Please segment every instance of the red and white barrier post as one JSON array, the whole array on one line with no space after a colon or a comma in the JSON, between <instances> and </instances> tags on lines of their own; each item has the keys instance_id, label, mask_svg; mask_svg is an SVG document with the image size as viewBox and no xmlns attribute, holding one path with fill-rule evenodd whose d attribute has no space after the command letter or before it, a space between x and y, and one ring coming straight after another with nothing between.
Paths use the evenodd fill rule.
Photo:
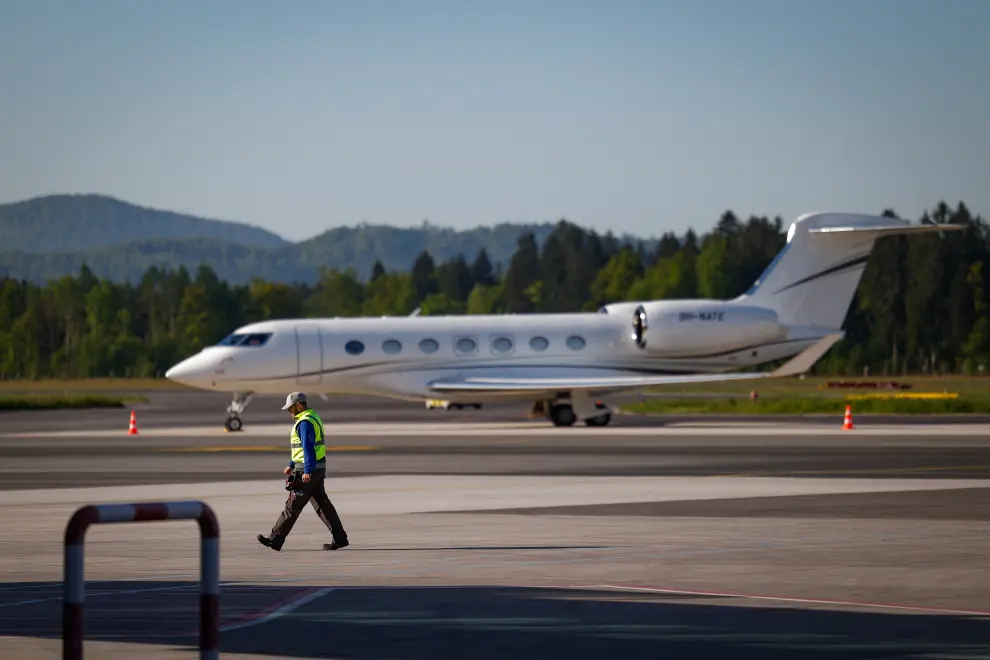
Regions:
<instances>
[{"instance_id":1,"label":"red and white barrier post","mask_svg":"<svg viewBox=\"0 0 990 660\"><path fill-rule=\"evenodd\" d=\"M181 502L91 505L78 509L70 519L65 530L63 602L63 660L83 660L85 582L84 575L84 538L87 530L92 524L190 519L198 520L201 540L200 590L200 660L216 660L219 656L219 635L220 627L219 604L219 523L213 510L204 503L195 501Z\"/></svg>"}]
</instances>

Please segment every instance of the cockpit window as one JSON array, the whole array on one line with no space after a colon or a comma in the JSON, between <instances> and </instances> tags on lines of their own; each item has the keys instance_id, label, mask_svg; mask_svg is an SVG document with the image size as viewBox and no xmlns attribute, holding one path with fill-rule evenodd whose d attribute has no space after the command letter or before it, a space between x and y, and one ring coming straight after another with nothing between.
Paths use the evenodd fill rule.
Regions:
<instances>
[{"instance_id":1,"label":"cockpit window","mask_svg":"<svg viewBox=\"0 0 990 660\"><path fill-rule=\"evenodd\" d=\"M264 346L272 336L272 333L255 333L253 334L233 334L220 341L218 346L242 346L257 347Z\"/></svg>"}]
</instances>

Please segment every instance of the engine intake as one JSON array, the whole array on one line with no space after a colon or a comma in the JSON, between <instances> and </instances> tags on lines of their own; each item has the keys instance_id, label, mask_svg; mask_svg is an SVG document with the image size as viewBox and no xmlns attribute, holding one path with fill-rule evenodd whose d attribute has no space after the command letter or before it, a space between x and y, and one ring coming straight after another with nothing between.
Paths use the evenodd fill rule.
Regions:
<instances>
[{"instance_id":1,"label":"engine intake","mask_svg":"<svg viewBox=\"0 0 990 660\"><path fill-rule=\"evenodd\" d=\"M646 333L648 329L648 323L646 311L641 304L634 310L632 323L633 327L632 336L637 346L642 349L646 347Z\"/></svg>"}]
</instances>

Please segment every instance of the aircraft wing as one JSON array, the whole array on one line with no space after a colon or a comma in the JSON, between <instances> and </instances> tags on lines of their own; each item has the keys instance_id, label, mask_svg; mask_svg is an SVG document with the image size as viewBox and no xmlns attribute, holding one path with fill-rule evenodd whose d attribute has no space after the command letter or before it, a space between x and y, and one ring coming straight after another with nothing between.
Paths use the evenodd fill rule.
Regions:
<instances>
[{"instance_id":1,"label":"aircraft wing","mask_svg":"<svg viewBox=\"0 0 990 660\"><path fill-rule=\"evenodd\" d=\"M580 378L470 377L453 381L434 381L429 385L434 391L442 393L483 393L502 394L573 390L615 391L665 385L687 384L788 377L803 374L840 339L844 336L844 332L836 332L825 336L774 371L768 372L641 376L615 376Z\"/></svg>"}]
</instances>

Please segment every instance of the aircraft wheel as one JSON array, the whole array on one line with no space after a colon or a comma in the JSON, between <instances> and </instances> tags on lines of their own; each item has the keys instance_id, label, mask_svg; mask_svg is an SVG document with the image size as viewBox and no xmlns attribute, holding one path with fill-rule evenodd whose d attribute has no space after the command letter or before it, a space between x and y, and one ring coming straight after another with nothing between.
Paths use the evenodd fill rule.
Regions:
<instances>
[{"instance_id":1,"label":"aircraft wheel","mask_svg":"<svg viewBox=\"0 0 990 660\"><path fill-rule=\"evenodd\" d=\"M242 430L242 422L240 418L236 416L229 416L226 420L224 427L228 431L236 432Z\"/></svg>"},{"instance_id":2,"label":"aircraft wheel","mask_svg":"<svg viewBox=\"0 0 990 660\"><path fill-rule=\"evenodd\" d=\"M550 410L550 416L552 423L556 426L568 427L573 425L576 421L576 417L571 406L566 404L554 404Z\"/></svg>"}]
</instances>

